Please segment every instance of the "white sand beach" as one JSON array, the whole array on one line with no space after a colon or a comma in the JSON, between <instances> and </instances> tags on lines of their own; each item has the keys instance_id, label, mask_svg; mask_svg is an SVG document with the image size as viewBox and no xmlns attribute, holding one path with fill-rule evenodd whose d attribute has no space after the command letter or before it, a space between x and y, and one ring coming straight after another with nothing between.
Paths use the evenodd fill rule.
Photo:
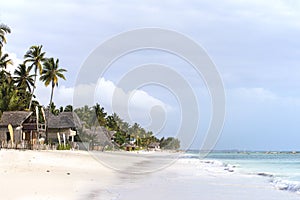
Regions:
<instances>
[{"instance_id":1,"label":"white sand beach","mask_svg":"<svg viewBox=\"0 0 300 200\"><path fill-rule=\"evenodd\" d=\"M0 182L1 188L0 199L65 199L76 199L85 194L85 192L97 185L97 187L105 189L111 182L114 178L112 171L104 167L93 159L87 152L57 151L29 151L7 150L2 149L0 152Z\"/></svg>"},{"instance_id":2,"label":"white sand beach","mask_svg":"<svg viewBox=\"0 0 300 200\"><path fill-rule=\"evenodd\" d=\"M163 153L156 153L152 154L131 152L99 153L95 154L106 162L106 166L103 165L88 152L78 151L28 151L8 150L2 149L0 152L0 182L1 188L0 199L10 199L14 200L33 199L99 199L114 200L141 199L145 200L156 199L185 199L226 200L239 199L248 200L252 199L295 200L300 198L299 194L277 190L263 177L244 175L234 172L229 172L218 166L218 163L192 162L188 160L178 160L167 168L161 169L151 173L144 173L150 169L160 169L162 160L169 160L164 165L169 163L174 160L166 158L167 154ZM110 164L116 164L112 167L118 167L118 171L109 167ZM138 174L134 172L143 172Z\"/></svg>"}]
</instances>

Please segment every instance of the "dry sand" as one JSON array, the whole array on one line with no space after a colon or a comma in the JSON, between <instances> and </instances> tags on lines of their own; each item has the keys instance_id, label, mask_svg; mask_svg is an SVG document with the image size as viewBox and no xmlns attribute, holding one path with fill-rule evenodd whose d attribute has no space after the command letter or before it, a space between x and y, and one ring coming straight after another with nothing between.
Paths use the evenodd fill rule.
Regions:
<instances>
[{"instance_id":1,"label":"dry sand","mask_svg":"<svg viewBox=\"0 0 300 200\"><path fill-rule=\"evenodd\" d=\"M7 150L2 149L0 152L0 191L0 199L27 199L29 200L36 199L40 200L45 199L49 200L54 199L60 199L64 200L69 199L79 199L88 192L88 195L94 195L89 191L93 188L102 188L104 194L113 179L115 175L112 170L108 169L92 158L88 152L76 151L78 152L66 151L29 151Z\"/></svg>"}]
</instances>

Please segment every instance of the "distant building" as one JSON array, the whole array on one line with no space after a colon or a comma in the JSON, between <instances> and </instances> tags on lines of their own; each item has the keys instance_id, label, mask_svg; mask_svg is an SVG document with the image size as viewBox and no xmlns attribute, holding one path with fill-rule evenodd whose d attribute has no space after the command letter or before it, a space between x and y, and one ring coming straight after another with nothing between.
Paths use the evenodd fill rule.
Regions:
<instances>
[{"instance_id":1,"label":"distant building","mask_svg":"<svg viewBox=\"0 0 300 200\"><path fill-rule=\"evenodd\" d=\"M149 150L154 150L155 151L160 150L160 143L158 142L153 142L149 144L148 147Z\"/></svg>"},{"instance_id":2,"label":"distant building","mask_svg":"<svg viewBox=\"0 0 300 200\"><path fill-rule=\"evenodd\" d=\"M136 146L134 144L130 144L126 143L121 146L125 147L126 152L127 151L131 151L135 150Z\"/></svg>"}]
</instances>

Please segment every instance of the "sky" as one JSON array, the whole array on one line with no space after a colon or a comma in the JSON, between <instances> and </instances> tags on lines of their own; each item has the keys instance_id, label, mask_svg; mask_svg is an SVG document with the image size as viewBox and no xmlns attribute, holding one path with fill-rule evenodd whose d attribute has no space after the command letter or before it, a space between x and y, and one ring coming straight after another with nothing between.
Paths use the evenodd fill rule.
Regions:
<instances>
[{"instance_id":1,"label":"sky","mask_svg":"<svg viewBox=\"0 0 300 200\"><path fill-rule=\"evenodd\" d=\"M5 49L16 63L22 62L23 56L30 46L42 44L47 57L60 58L60 66L68 70L66 75L67 81L61 81L55 90L54 101L58 106L72 104L74 89L81 67L92 51L108 39L120 33L144 27L156 27L175 31L187 36L199 44L213 61L223 81L226 98L226 114L224 127L214 149L265 150L300 150L300 37L300 2L296 0L238 0L216 1L204 0L140 1L136 0L128 1L105 0L75 1L68 0L22 1L15 0L7 1L1 0L0 21L11 27L12 33L7 36L7 43ZM199 112L199 125L195 138L190 148L199 149L205 137L211 118L211 100L203 79L195 73L190 65L180 58L162 51L146 50L125 55L112 64L97 82L93 102L100 102L108 112L112 112L111 101L115 89L123 89L116 83L129 71L140 65L147 63L158 63L170 66L188 81L196 96ZM164 121L163 129L156 129L158 137L175 134L181 121L180 101L165 87L157 85L148 85L136 89L129 102L131 122L137 122L146 127L151 123L150 109L156 106L163 109L158 111L157 119ZM45 104L49 103L50 88L45 88L42 83L38 83L36 95L41 103ZM81 88L84 97L84 92L90 92L89 87Z\"/></svg>"}]
</instances>

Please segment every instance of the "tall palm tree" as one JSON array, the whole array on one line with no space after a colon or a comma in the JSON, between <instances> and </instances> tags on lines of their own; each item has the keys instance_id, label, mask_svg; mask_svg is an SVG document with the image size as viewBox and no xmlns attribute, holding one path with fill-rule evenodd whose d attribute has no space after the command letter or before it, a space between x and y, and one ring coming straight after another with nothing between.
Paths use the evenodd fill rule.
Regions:
<instances>
[{"instance_id":1,"label":"tall palm tree","mask_svg":"<svg viewBox=\"0 0 300 200\"><path fill-rule=\"evenodd\" d=\"M35 88L36 88L36 82L37 72L39 69L39 74L41 74L43 69L42 65L46 60L45 56L45 52L42 52L42 45L38 46L31 46L24 56L25 62L24 60L25 65L26 63L30 63L30 68L29 66L30 71L34 66L34 85L31 93L31 97L29 105L29 109L30 109Z\"/></svg>"},{"instance_id":2,"label":"tall palm tree","mask_svg":"<svg viewBox=\"0 0 300 200\"><path fill-rule=\"evenodd\" d=\"M11 30L8 26L4 24L0 24L0 50L5 42L6 43L5 33L6 34L11 32Z\"/></svg>"},{"instance_id":3,"label":"tall palm tree","mask_svg":"<svg viewBox=\"0 0 300 200\"><path fill-rule=\"evenodd\" d=\"M49 105L51 105L52 104L54 87L57 86L58 86L58 79L61 78L65 80L66 80L65 76L62 74L67 71L67 70L60 68L59 67L59 59L54 60L54 58L49 58L44 64L44 68L41 75L40 80L44 82L46 87L51 83L52 88L51 91L50 101Z\"/></svg>"},{"instance_id":4,"label":"tall palm tree","mask_svg":"<svg viewBox=\"0 0 300 200\"><path fill-rule=\"evenodd\" d=\"M33 87L34 83L33 76L35 75L30 75L30 68L27 68L25 64L20 64L16 70L14 72L15 75L14 80L15 82L17 87L26 90L28 89L29 92L31 92L31 87Z\"/></svg>"}]
</instances>

